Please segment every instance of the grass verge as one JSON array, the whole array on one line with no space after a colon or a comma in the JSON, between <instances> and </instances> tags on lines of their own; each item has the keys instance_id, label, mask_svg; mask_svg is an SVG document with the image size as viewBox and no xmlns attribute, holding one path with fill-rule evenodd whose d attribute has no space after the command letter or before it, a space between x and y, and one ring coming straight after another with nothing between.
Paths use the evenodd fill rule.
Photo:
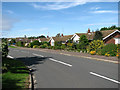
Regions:
<instances>
[{"instance_id":1,"label":"grass verge","mask_svg":"<svg viewBox=\"0 0 120 90\"><path fill-rule=\"evenodd\" d=\"M16 48L18 47L12 46L7 46L10 48Z\"/></svg>"},{"instance_id":2,"label":"grass verge","mask_svg":"<svg viewBox=\"0 0 120 90\"><path fill-rule=\"evenodd\" d=\"M15 89L19 89L28 88L29 86L29 71L27 67L20 61L19 60L15 60L7 58L3 58L2 63L2 69L3 73L2 74L2 88L4 89L8 88L12 90L14 88Z\"/></svg>"}]
</instances>

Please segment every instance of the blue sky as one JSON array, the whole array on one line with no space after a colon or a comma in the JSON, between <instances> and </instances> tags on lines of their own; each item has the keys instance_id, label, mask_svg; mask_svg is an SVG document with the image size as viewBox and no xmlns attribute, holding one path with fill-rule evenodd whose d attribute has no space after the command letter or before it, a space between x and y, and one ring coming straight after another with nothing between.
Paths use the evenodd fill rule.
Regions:
<instances>
[{"instance_id":1,"label":"blue sky","mask_svg":"<svg viewBox=\"0 0 120 90\"><path fill-rule=\"evenodd\" d=\"M68 35L76 33L83 33L87 31L88 29L89 28L94 31L97 29L99 29L102 27L107 27L113 25L119 26L118 25L118 3L116 2L89 2L85 3L71 2L72 3L65 2L59 3L61 2L38 2L34 3L30 2L3 2L2 6L3 26L3 37L23 37L24 35L31 36L39 36L42 34L46 36L48 35L50 36L54 36L58 33L63 33L64 35Z\"/></svg>"}]
</instances>

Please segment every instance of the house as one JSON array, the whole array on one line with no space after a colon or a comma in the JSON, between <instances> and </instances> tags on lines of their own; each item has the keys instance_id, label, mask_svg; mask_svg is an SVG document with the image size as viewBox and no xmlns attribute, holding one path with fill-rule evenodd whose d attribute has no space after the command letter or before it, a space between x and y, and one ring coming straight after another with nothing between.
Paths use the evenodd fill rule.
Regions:
<instances>
[{"instance_id":1,"label":"house","mask_svg":"<svg viewBox=\"0 0 120 90\"><path fill-rule=\"evenodd\" d=\"M79 43L79 40L80 36L85 35L86 35L87 39L90 41L92 41L95 34L95 32L90 32L90 30L89 28L87 33L75 33L71 39L72 40L74 41L72 42Z\"/></svg>"},{"instance_id":2,"label":"house","mask_svg":"<svg viewBox=\"0 0 120 90\"><path fill-rule=\"evenodd\" d=\"M50 38L39 38L38 41L41 42L49 42Z\"/></svg>"},{"instance_id":3,"label":"house","mask_svg":"<svg viewBox=\"0 0 120 90\"><path fill-rule=\"evenodd\" d=\"M63 36L63 33L61 37L51 37L49 41L51 46L54 46L56 41L61 41L63 43L61 44L66 44L66 42L70 39L72 39L70 38L74 35L67 35Z\"/></svg>"},{"instance_id":4,"label":"house","mask_svg":"<svg viewBox=\"0 0 120 90\"><path fill-rule=\"evenodd\" d=\"M106 31L101 31L103 35L103 40L105 44L113 43L114 44L120 44L120 31L118 30L104 30ZM90 30L89 28L87 33L75 33L71 39L73 40L73 42L79 43L79 39L81 35L86 35L87 39L90 41L92 41L94 37L95 33L96 32L90 32Z\"/></svg>"}]
</instances>

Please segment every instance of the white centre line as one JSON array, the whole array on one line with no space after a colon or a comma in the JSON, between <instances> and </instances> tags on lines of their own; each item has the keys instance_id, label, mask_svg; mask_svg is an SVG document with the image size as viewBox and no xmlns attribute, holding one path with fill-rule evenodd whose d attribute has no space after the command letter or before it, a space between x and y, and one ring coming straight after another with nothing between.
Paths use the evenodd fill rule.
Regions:
<instances>
[{"instance_id":1,"label":"white centre line","mask_svg":"<svg viewBox=\"0 0 120 90\"><path fill-rule=\"evenodd\" d=\"M7 57L12 59L15 58L9 55Z\"/></svg>"},{"instance_id":2,"label":"white centre line","mask_svg":"<svg viewBox=\"0 0 120 90\"><path fill-rule=\"evenodd\" d=\"M100 77L107 80L111 81L115 83L120 84L120 82L116 80L106 77L102 75L96 74L98 73L90 72L90 74Z\"/></svg>"},{"instance_id":3,"label":"white centre line","mask_svg":"<svg viewBox=\"0 0 120 90\"><path fill-rule=\"evenodd\" d=\"M45 57L43 55L39 55L34 53L31 53L36 56Z\"/></svg>"},{"instance_id":4,"label":"white centre line","mask_svg":"<svg viewBox=\"0 0 120 90\"><path fill-rule=\"evenodd\" d=\"M72 65L61 61L56 60L52 58L48 58L52 61L57 62L63 64L67 66L72 67Z\"/></svg>"}]
</instances>

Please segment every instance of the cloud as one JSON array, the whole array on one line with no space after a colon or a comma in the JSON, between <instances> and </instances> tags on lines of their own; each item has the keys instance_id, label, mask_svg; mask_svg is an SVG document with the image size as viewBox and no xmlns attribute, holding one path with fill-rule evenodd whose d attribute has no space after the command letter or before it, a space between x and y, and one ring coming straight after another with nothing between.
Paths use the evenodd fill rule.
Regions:
<instances>
[{"instance_id":1,"label":"cloud","mask_svg":"<svg viewBox=\"0 0 120 90\"><path fill-rule=\"evenodd\" d=\"M56 10L67 9L68 8L77 6L81 4L83 4L87 3L82 0L81 2L56 2L51 4L50 2L49 4L47 3L46 5L42 5L34 3L30 4L35 8L38 9L51 10Z\"/></svg>"},{"instance_id":2,"label":"cloud","mask_svg":"<svg viewBox=\"0 0 120 90\"><path fill-rule=\"evenodd\" d=\"M96 10L101 9L101 7L92 7L91 10Z\"/></svg>"},{"instance_id":3,"label":"cloud","mask_svg":"<svg viewBox=\"0 0 120 90\"><path fill-rule=\"evenodd\" d=\"M92 13L97 13L95 14L99 13L97 14L102 13L118 13L118 11L110 10L100 10L98 11L92 11Z\"/></svg>"},{"instance_id":4,"label":"cloud","mask_svg":"<svg viewBox=\"0 0 120 90\"><path fill-rule=\"evenodd\" d=\"M6 10L7 13L11 14L15 13L14 12L10 10Z\"/></svg>"},{"instance_id":5,"label":"cloud","mask_svg":"<svg viewBox=\"0 0 120 90\"><path fill-rule=\"evenodd\" d=\"M20 21L14 18L11 18L5 15L3 15L2 20L2 22L0 19L0 30L4 31L8 31L12 29L15 23L19 22Z\"/></svg>"},{"instance_id":6,"label":"cloud","mask_svg":"<svg viewBox=\"0 0 120 90\"><path fill-rule=\"evenodd\" d=\"M42 5L44 4L33 3L30 5L37 9L50 10L58 10L65 9L73 7L80 5L86 4L88 2L117 2L120 0L61 0L55 1L57 0L49 0L45 3L47 4ZM97 7L94 9L98 9L101 7Z\"/></svg>"}]
</instances>

